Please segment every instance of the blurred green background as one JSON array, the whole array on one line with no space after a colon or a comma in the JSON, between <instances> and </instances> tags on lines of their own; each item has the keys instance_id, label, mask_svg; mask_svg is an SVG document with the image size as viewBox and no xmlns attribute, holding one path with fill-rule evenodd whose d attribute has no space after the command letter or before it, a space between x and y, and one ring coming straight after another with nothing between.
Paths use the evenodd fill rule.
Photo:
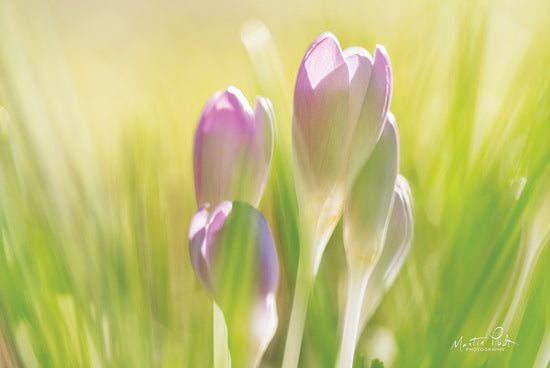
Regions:
<instances>
[{"instance_id":1,"label":"blurred green background","mask_svg":"<svg viewBox=\"0 0 550 368\"><path fill-rule=\"evenodd\" d=\"M261 366L280 367L298 254L295 201L291 174L290 129L293 86L299 64L309 44L322 32L330 29L345 47L360 45L372 52L377 42L386 46L394 69L393 110L401 135L401 173L409 179L415 203L415 236L407 262L359 341L355 365L368 367L376 357L390 367L546 367L550 358L550 37L549 1L333 1L260 1L0 0L0 106L0 176L0 367L212 367L212 304L197 282L189 261L187 231L195 207L191 153L194 129L204 104L214 92L235 84L251 101L258 93L270 98L275 107L278 126L275 156L266 192L260 206L274 232L281 268L278 302L280 326ZM337 353L344 267L341 227L337 228L327 249L309 308L300 367L332 367ZM455 339L487 335L500 325L518 345L503 352L462 352L450 349Z\"/></svg>"}]
</instances>

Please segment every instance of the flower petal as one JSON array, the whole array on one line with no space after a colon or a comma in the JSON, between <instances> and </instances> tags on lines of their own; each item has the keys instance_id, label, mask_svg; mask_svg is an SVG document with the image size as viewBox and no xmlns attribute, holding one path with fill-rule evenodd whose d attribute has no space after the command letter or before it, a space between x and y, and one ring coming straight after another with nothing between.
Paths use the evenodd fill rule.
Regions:
<instances>
[{"instance_id":1,"label":"flower petal","mask_svg":"<svg viewBox=\"0 0 550 368\"><path fill-rule=\"evenodd\" d=\"M212 286L210 276L210 269L204 254L204 250L207 245L206 240L209 216L208 209L209 205L207 204L200 207L194 215L190 223L189 236L189 240L190 260L200 282L210 295L212 291Z\"/></svg>"},{"instance_id":2,"label":"flower petal","mask_svg":"<svg viewBox=\"0 0 550 368\"><path fill-rule=\"evenodd\" d=\"M200 206L194 215L190 223L189 234L189 239L194 238L201 229L205 228L208 222L209 217L208 210L209 204L205 204Z\"/></svg>"},{"instance_id":3,"label":"flower petal","mask_svg":"<svg viewBox=\"0 0 550 368\"><path fill-rule=\"evenodd\" d=\"M372 57L368 51L361 47L350 47L343 51L344 56L349 70L350 86L349 109L349 121L351 125L355 127L361 110L373 68L373 61Z\"/></svg>"},{"instance_id":4,"label":"flower petal","mask_svg":"<svg viewBox=\"0 0 550 368\"><path fill-rule=\"evenodd\" d=\"M312 88L315 89L318 84L322 80L334 70L345 63L339 43L336 37L331 32L325 32L314 41L306 53L298 74L305 73Z\"/></svg>"},{"instance_id":5,"label":"flower petal","mask_svg":"<svg viewBox=\"0 0 550 368\"><path fill-rule=\"evenodd\" d=\"M309 52L309 59L306 57L298 74L294 98L293 128L292 132L294 169L299 201L306 192L312 191L316 199L324 200L327 194L332 188L342 169L342 164L345 158L346 145L349 134L348 113L349 73L338 46L331 38L327 38L325 42L321 41L315 49L322 49L328 43L329 52ZM309 60L323 57L325 54L334 52L337 47L341 63L333 69L319 81L317 85L313 88L305 70L304 64L323 66L321 61Z\"/></svg>"},{"instance_id":6,"label":"flower petal","mask_svg":"<svg viewBox=\"0 0 550 368\"><path fill-rule=\"evenodd\" d=\"M368 86L353 136L351 147L348 182L349 184L353 183L355 177L370 155L383 129L386 116L390 106L392 89L392 73L390 59L384 47L380 45L377 45L374 55L373 67Z\"/></svg>"},{"instance_id":7,"label":"flower petal","mask_svg":"<svg viewBox=\"0 0 550 368\"><path fill-rule=\"evenodd\" d=\"M245 168L242 174L244 180L241 181L241 187L240 192L245 193L250 193L251 200L248 202L256 206L259 204L267 180L273 153L275 116L271 102L266 98L258 96L256 99L254 129L252 135L251 143L247 155Z\"/></svg>"}]
</instances>

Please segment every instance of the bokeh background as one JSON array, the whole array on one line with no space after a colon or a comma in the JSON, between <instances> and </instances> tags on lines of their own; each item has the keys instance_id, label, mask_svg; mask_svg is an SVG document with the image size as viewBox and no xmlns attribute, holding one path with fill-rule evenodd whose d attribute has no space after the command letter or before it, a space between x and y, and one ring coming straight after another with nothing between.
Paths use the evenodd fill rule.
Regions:
<instances>
[{"instance_id":1,"label":"bokeh background","mask_svg":"<svg viewBox=\"0 0 550 368\"><path fill-rule=\"evenodd\" d=\"M550 29L550 3L544 0L490 1L376 1L124 0L0 0L0 151L0 367L212 367L212 304L195 278L188 256L187 226L195 209L191 154L194 130L203 105L214 92L235 84L252 101L257 93L272 99L278 121L275 157L261 208L273 230L282 269L278 299L280 327L262 362L262 367L280 367L298 254L295 200L291 173L290 130L293 87L299 63L310 43L322 32L330 29L345 47L360 45L372 52L377 42L386 46L394 68L393 108L401 134L401 171L410 181L415 204L415 239L402 271L362 335L356 354L356 367L368 367L376 357L389 367L546 367L550 358ZM344 265L340 225L327 248L309 309L300 367L332 367L337 354ZM500 325L518 345L503 352L459 352L450 348L455 339L487 335Z\"/></svg>"}]
</instances>

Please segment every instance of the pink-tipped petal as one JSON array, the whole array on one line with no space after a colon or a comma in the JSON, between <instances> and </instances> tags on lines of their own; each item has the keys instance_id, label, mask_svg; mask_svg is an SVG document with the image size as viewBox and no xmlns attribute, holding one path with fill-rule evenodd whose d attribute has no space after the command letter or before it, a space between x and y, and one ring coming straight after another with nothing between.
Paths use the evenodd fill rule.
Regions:
<instances>
[{"instance_id":1,"label":"pink-tipped petal","mask_svg":"<svg viewBox=\"0 0 550 368\"><path fill-rule=\"evenodd\" d=\"M248 176L249 180L250 190L256 191L256 195L255 200L249 203L257 206L264 190L270 168L273 153L275 116L273 111L273 107L270 101L266 98L258 96L256 99L255 114L255 123L252 143L250 147L249 157L254 159L250 161L250 168L251 172Z\"/></svg>"},{"instance_id":2,"label":"pink-tipped petal","mask_svg":"<svg viewBox=\"0 0 550 368\"><path fill-rule=\"evenodd\" d=\"M211 215L209 219L209 235L213 235L213 234L218 232L223 226L227 218L231 212L233 206L232 202L228 201L223 201L217 206Z\"/></svg>"},{"instance_id":3,"label":"pink-tipped petal","mask_svg":"<svg viewBox=\"0 0 550 368\"><path fill-rule=\"evenodd\" d=\"M390 107L393 89L393 75L391 63L389 55L386 49L383 45L377 44L375 51L375 66L380 74L385 76L386 95L384 111L387 112Z\"/></svg>"},{"instance_id":4,"label":"pink-tipped petal","mask_svg":"<svg viewBox=\"0 0 550 368\"><path fill-rule=\"evenodd\" d=\"M319 42L303 61L297 78L294 99L293 127L292 131L294 168L297 184L297 191L304 190L315 192L314 196L321 197L326 196L334 184L342 168L342 163L345 158L345 149L349 134L348 114L349 72L338 45L336 41L329 37ZM337 54L338 63L331 63L331 67L326 66L327 61L323 59L326 54ZM322 79L314 87L309 78L308 74L322 75ZM306 65L311 69L307 72ZM329 74L323 74L329 69Z\"/></svg>"},{"instance_id":5,"label":"pink-tipped petal","mask_svg":"<svg viewBox=\"0 0 550 368\"><path fill-rule=\"evenodd\" d=\"M208 205L204 205L199 208L191 220L189 232L189 241L190 259L193 267L202 286L206 289L208 293L212 293L212 285L209 265L206 250L208 246L207 241L207 235L210 216L208 212Z\"/></svg>"},{"instance_id":6,"label":"pink-tipped petal","mask_svg":"<svg viewBox=\"0 0 550 368\"><path fill-rule=\"evenodd\" d=\"M345 63L339 43L335 36L331 32L326 32L319 37L310 47L307 52L300 67L299 74L304 73L309 81L312 88L315 89L318 84L328 75L337 68Z\"/></svg>"},{"instance_id":7,"label":"pink-tipped petal","mask_svg":"<svg viewBox=\"0 0 550 368\"><path fill-rule=\"evenodd\" d=\"M369 52L363 48L359 47L351 47L344 50L343 52L349 71L350 84L349 103L349 121L351 126L355 127L361 110L371 75L373 64L373 59Z\"/></svg>"},{"instance_id":8,"label":"pink-tipped petal","mask_svg":"<svg viewBox=\"0 0 550 368\"><path fill-rule=\"evenodd\" d=\"M306 52L302 61L302 62L307 58L308 58L312 50L314 50L317 45L318 44L322 41L323 41L327 38L332 38L335 42L339 44L338 40L333 33L329 31L326 31L321 34L311 43Z\"/></svg>"},{"instance_id":9,"label":"pink-tipped petal","mask_svg":"<svg viewBox=\"0 0 550 368\"><path fill-rule=\"evenodd\" d=\"M189 231L189 239L191 239L202 229L207 225L209 217L208 209L209 207L209 203L201 205L194 215L191 221Z\"/></svg>"},{"instance_id":10,"label":"pink-tipped petal","mask_svg":"<svg viewBox=\"0 0 550 368\"><path fill-rule=\"evenodd\" d=\"M373 66L368 86L357 123L351 145L350 162L348 180L349 183L353 182L355 177L362 166L369 157L382 131L391 100L392 86L392 73L390 59L384 47L378 44L374 54Z\"/></svg>"}]
</instances>

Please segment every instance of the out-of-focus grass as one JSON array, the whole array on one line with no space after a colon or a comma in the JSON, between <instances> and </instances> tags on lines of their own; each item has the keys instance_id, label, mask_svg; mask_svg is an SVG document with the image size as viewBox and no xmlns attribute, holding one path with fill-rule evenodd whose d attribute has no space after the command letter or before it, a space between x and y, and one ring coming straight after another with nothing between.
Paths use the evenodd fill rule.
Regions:
<instances>
[{"instance_id":1,"label":"out-of-focus grass","mask_svg":"<svg viewBox=\"0 0 550 368\"><path fill-rule=\"evenodd\" d=\"M131 367L168 366L205 367L212 366L211 304L194 277L188 258L187 229L195 208L191 158L192 136L201 108L213 92L233 83L251 100L259 92L273 101L278 121L277 147L266 193L261 205L276 238L282 273L278 302L280 327L262 365L280 366L298 253L290 145L292 88L299 62L310 42L325 29L337 34L343 46L361 45L373 51L376 42L386 45L392 59L394 74L393 108L401 134L401 172L409 179L415 201L415 240L403 270L359 342L357 366L376 358L398 367L511 367L546 366L550 350L550 252L549 241L550 215L550 30L546 20L550 5L543 1L470 2L392 1L381 3L352 1L316 2L142 2L6 0L0 2L0 106L0 218L0 366L104 366ZM340 282L344 265L341 228L337 228L325 255L308 314L301 367L332 367L337 352ZM518 345L504 352L450 352L454 339L485 335L501 325ZM256 25L240 28L251 19L261 19L271 31L271 36Z\"/></svg>"}]
</instances>

